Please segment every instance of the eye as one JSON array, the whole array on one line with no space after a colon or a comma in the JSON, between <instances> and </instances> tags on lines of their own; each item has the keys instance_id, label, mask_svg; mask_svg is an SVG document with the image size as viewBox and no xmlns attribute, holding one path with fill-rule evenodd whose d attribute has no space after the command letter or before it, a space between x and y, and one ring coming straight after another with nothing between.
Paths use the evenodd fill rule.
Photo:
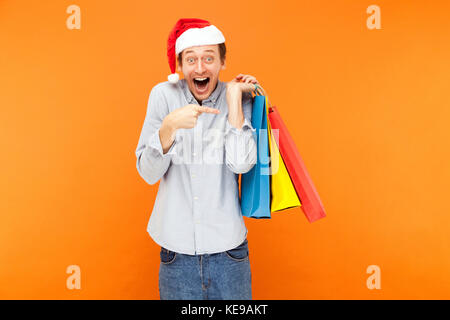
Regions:
<instances>
[{"instance_id":1,"label":"eye","mask_svg":"<svg viewBox=\"0 0 450 320\"><path fill-rule=\"evenodd\" d=\"M206 61L208 62L212 62L214 60L213 57L206 57Z\"/></svg>"},{"instance_id":2,"label":"eye","mask_svg":"<svg viewBox=\"0 0 450 320\"><path fill-rule=\"evenodd\" d=\"M194 58L187 58L187 62L189 63L193 63L194 62Z\"/></svg>"}]
</instances>

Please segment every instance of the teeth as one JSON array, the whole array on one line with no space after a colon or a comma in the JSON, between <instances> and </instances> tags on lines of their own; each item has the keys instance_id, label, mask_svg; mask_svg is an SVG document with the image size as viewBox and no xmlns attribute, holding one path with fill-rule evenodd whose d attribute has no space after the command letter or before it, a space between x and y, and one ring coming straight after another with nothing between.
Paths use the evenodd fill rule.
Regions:
<instances>
[{"instance_id":1,"label":"teeth","mask_svg":"<svg viewBox=\"0 0 450 320\"><path fill-rule=\"evenodd\" d=\"M207 79L208 78L195 78L195 80L199 81L203 81Z\"/></svg>"}]
</instances>

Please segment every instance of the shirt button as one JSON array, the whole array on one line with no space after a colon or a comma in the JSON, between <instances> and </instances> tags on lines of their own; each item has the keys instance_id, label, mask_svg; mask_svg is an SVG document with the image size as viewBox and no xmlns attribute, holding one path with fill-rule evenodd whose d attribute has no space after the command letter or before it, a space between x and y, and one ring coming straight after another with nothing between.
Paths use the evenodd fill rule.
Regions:
<instances>
[{"instance_id":1,"label":"shirt button","mask_svg":"<svg viewBox=\"0 0 450 320\"><path fill-rule=\"evenodd\" d=\"M194 174L192 174L192 178L195 178L197 176Z\"/></svg>"},{"instance_id":2,"label":"shirt button","mask_svg":"<svg viewBox=\"0 0 450 320\"><path fill-rule=\"evenodd\" d=\"M193 156L196 156L196 153L194 151Z\"/></svg>"},{"instance_id":3,"label":"shirt button","mask_svg":"<svg viewBox=\"0 0 450 320\"><path fill-rule=\"evenodd\" d=\"M194 200L198 200L198 197L196 196L195 195Z\"/></svg>"}]
</instances>

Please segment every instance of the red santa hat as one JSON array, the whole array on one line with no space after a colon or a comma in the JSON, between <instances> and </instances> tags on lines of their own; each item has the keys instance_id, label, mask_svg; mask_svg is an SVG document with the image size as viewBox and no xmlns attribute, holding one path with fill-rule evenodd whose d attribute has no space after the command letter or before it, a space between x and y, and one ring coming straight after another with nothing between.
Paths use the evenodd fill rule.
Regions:
<instances>
[{"instance_id":1,"label":"red santa hat","mask_svg":"<svg viewBox=\"0 0 450 320\"><path fill-rule=\"evenodd\" d=\"M168 77L169 82L173 83L177 83L179 76L176 72L176 59L177 55L187 48L196 46L220 44L225 42L225 38L219 29L205 20L193 18L187 19L179 19L169 35L167 47L168 62L172 73Z\"/></svg>"}]
</instances>

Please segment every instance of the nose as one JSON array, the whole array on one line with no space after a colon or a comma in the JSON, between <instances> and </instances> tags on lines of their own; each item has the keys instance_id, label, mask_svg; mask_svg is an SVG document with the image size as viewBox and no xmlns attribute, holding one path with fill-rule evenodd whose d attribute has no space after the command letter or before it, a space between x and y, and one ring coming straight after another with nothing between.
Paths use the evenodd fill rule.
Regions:
<instances>
[{"instance_id":1,"label":"nose","mask_svg":"<svg viewBox=\"0 0 450 320\"><path fill-rule=\"evenodd\" d=\"M198 59L198 63L197 61L195 68L195 72L199 74L203 74L204 70L205 72L205 67L204 67L202 59Z\"/></svg>"}]
</instances>

